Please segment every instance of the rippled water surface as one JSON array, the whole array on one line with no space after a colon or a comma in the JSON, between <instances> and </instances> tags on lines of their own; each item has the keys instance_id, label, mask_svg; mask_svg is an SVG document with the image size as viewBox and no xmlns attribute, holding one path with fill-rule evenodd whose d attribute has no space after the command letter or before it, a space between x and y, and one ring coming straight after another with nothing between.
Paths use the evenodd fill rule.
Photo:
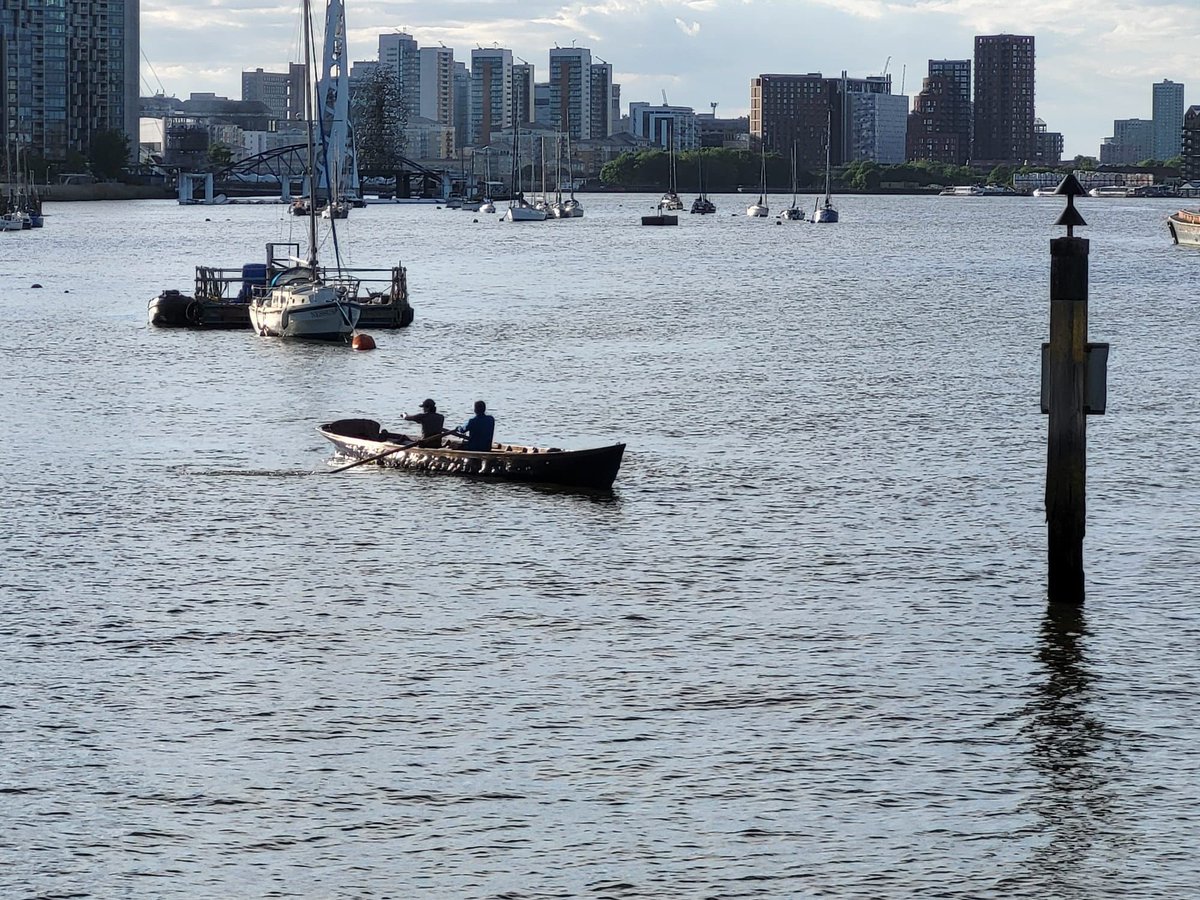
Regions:
<instances>
[{"instance_id":1,"label":"rippled water surface","mask_svg":"<svg viewBox=\"0 0 1200 900\"><path fill-rule=\"evenodd\" d=\"M720 214L659 230L635 225L653 198L584 196L585 219L522 226L427 206L380 205L354 212L341 236L357 266L407 265L417 322L402 332L376 332L377 352L287 344L249 334L151 330L145 303L165 286L190 290L194 266L260 261L266 241L302 238L302 225L275 206L180 207L172 202L51 204L43 231L0 235L4 456L0 536L0 895L7 897L429 897L434 898L1195 897L1200 829L1197 569L1200 255L1171 245L1163 223L1171 201L1081 201L1091 245L1091 339L1111 342L1108 415L1089 419L1087 610L1075 616L1045 613L1044 419L1038 412L1038 350L1047 334L1049 247L1060 202L1002 198L840 197L842 223L825 227L744 218L745 196L717 197ZM612 498L361 467L335 475L318 423L361 414L391 424L429 395L457 422L483 397L497 416L499 439L579 447L624 440L629 449Z\"/></svg>"}]
</instances>

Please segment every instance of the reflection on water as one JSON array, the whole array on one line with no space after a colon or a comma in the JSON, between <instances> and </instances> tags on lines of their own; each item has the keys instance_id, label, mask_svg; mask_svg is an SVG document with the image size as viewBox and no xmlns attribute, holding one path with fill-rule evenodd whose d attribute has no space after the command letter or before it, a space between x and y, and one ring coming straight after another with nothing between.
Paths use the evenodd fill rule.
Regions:
<instances>
[{"instance_id":1,"label":"reflection on water","mask_svg":"<svg viewBox=\"0 0 1200 900\"><path fill-rule=\"evenodd\" d=\"M1033 875L1057 886L1062 897L1094 897L1095 885L1090 881L1078 882L1079 875L1088 869L1099 844L1111 842L1113 831L1114 779L1112 752L1114 738L1095 714L1096 694L1100 688L1085 652L1088 636L1085 610L1079 606L1050 604L1041 625L1036 654L1040 677L1035 684L1034 699L1026 710L1027 723L1021 735L1029 742L1029 760L1038 777L1029 802L1037 823L1038 844L1030 860Z\"/></svg>"}]
</instances>

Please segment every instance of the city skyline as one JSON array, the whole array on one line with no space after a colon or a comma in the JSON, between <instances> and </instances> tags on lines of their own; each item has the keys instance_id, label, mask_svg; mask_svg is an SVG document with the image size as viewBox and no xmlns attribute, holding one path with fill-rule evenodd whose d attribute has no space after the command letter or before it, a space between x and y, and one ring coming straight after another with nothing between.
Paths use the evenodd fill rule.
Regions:
<instances>
[{"instance_id":1,"label":"city skyline","mask_svg":"<svg viewBox=\"0 0 1200 900\"><path fill-rule=\"evenodd\" d=\"M976 34L1033 34L1037 40L1036 115L1065 136L1064 156L1098 156L1101 140L1112 135L1114 119L1151 117L1152 84L1169 79L1186 85L1185 104L1197 103L1196 86L1188 84L1190 50L1200 38L1200 9L1190 0L1012 0L999 8L989 0L601 0L571 4L542 0L522 3L523 18L506 16L489 0L444 0L438 4L417 5L404 2L352 2L347 11L349 57L354 60L375 58L380 32L407 31L424 47L443 43L468 64L472 48L498 46L535 65L539 82L547 78L549 49L577 44L614 66L614 81L622 84L622 113L631 101L661 102L664 90L671 103L706 112L715 100L719 116L748 115L751 79L762 73L848 73L854 78L887 73L893 76L893 91L914 97L931 59L971 58ZM299 14L268 0L150 0L142 3L143 93L160 90L182 97L199 90L239 97L241 71L258 67L280 71L298 54ZM320 26L321 3L313 14ZM811 54L795 50L810 45Z\"/></svg>"}]
</instances>

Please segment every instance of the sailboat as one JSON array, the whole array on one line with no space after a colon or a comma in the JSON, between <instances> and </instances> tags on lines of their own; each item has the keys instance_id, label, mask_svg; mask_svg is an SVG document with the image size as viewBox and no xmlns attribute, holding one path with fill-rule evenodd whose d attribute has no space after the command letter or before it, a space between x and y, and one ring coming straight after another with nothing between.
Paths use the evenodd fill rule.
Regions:
<instances>
[{"instance_id":1,"label":"sailboat","mask_svg":"<svg viewBox=\"0 0 1200 900\"><path fill-rule=\"evenodd\" d=\"M831 179L830 156L831 134L831 111L828 116L826 140L825 191L824 205L815 207L812 217L813 223L838 223L838 212L831 202Z\"/></svg>"},{"instance_id":2,"label":"sailboat","mask_svg":"<svg viewBox=\"0 0 1200 900\"><path fill-rule=\"evenodd\" d=\"M495 214L495 205L489 194L490 192L489 187L491 183L490 161L491 147L489 146L484 149L485 155L485 170L484 195L480 203L479 212Z\"/></svg>"},{"instance_id":3,"label":"sailboat","mask_svg":"<svg viewBox=\"0 0 1200 900\"><path fill-rule=\"evenodd\" d=\"M548 218L562 219L571 217L570 213L565 206L562 195L561 139L556 137L555 199L547 205Z\"/></svg>"},{"instance_id":4,"label":"sailboat","mask_svg":"<svg viewBox=\"0 0 1200 900\"><path fill-rule=\"evenodd\" d=\"M704 184L703 161L703 157L702 152L697 154L699 195L693 202L690 211L693 214L714 214L716 211L716 207L708 197Z\"/></svg>"},{"instance_id":5,"label":"sailboat","mask_svg":"<svg viewBox=\"0 0 1200 900\"><path fill-rule=\"evenodd\" d=\"M510 204L508 211L503 215L502 221L514 222L529 221L544 221L546 217L544 210L536 208L527 201L521 188L519 157L519 127L514 121L513 130L512 169L512 184Z\"/></svg>"},{"instance_id":6,"label":"sailboat","mask_svg":"<svg viewBox=\"0 0 1200 900\"><path fill-rule=\"evenodd\" d=\"M564 209L568 217L582 217L584 214L584 209L582 204L575 196L575 178L570 146L570 135L568 131L566 138L566 148L568 179L570 183L570 197L563 204Z\"/></svg>"},{"instance_id":7,"label":"sailboat","mask_svg":"<svg viewBox=\"0 0 1200 900\"><path fill-rule=\"evenodd\" d=\"M781 212L779 218L785 221L803 221L805 217L803 210L797 204L798 180L796 146L793 141L791 159L791 173L792 199L791 206Z\"/></svg>"},{"instance_id":8,"label":"sailboat","mask_svg":"<svg viewBox=\"0 0 1200 900\"><path fill-rule=\"evenodd\" d=\"M748 217L766 217L769 213L769 208L767 204L767 184L766 167L765 132L761 137L761 172L760 195L758 201L745 209Z\"/></svg>"},{"instance_id":9,"label":"sailboat","mask_svg":"<svg viewBox=\"0 0 1200 900\"><path fill-rule=\"evenodd\" d=\"M317 212L315 202L308 206L308 252L305 260L293 259L295 265L282 271L272 280L270 288L252 297L249 306L250 324L259 335L316 340L346 340L353 332L362 310L355 300L359 283L356 279L340 278L327 279L317 260ZM314 136L312 87L306 89L307 150L306 171L315 187L317 170ZM306 74L312 71L311 0L302 0ZM341 5L341 0L331 0L331 5Z\"/></svg>"},{"instance_id":10,"label":"sailboat","mask_svg":"<svg viewBox=\"0 0 1200 900\"><path fill-rule=\"evenodd\" d=\"M683 203L678 194L675 155L675 131L673 121L668 121L667 125L669 134L668 144L669 150L668 190L661 198L659 206L662 210L674 211L683 209Z\"/></svg>"}]
</instances>

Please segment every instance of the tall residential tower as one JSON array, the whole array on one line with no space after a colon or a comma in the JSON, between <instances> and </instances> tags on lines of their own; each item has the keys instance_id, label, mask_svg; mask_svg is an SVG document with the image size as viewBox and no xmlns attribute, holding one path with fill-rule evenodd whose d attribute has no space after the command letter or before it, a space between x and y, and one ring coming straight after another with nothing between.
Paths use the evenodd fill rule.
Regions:
<instances>
[{"instance_id":1,"label":"tall residential tower","mask_svg":"<svg viewBox=\"0 0 1200 900\"><path fill-rule=\"evenodd\" d=\"M138 104L140 79L139 0L5 0L0 10L0 68L4 74L4 89L0 96L0 142L52 160L63 160L71 150L87 154L97 133L114 130L126 135L135 154L139 138Z\"/></svg>"},{"instance_id":2,"label":"tall residential tower","mask_svg":"<svg viewBox=\"0 0 1200 900\"><path fill-rule=\"evenodd\" d=\"M1035 48L1033 36L1002 34L975 37L975 77L974 130L972 161L982 165L997 163L1022 164L1036 159L1034 86L1035 82Z\"/></svg>"},{"instance_id":3,"label":"tall residential tower","mask_svg":"<svg viewBox=\"0 0 1200 900\"><path fill-rule=\"evenodd\" d=\"M1182 137L1184 114L1184 85L1167 80L1154 84L1152 90L1153 158L1163 161L1179 156L1182 145Z\"/></svg>"}]
</instances>

